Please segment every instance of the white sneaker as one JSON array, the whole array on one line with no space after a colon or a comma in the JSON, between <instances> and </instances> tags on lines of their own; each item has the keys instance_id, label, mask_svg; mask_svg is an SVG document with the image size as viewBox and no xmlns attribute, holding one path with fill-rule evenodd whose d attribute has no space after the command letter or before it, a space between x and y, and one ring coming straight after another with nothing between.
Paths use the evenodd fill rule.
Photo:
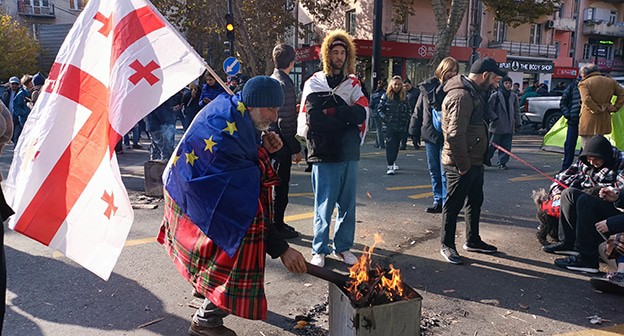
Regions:
<instances>
[{"instance_id":1,"label":"white sneaker","mask_svg":"<svg viewBox=\"0 0 624 336\"><path fill-rule=\"evenodd\" d=\"M314 254L310 262L313 265L320 267L324 267L325 263L325 254Z\"/></svg>"},{"instance_id":2,"label":"white sneaker","mask_svg":"<svg viewBox=\"0 0 624 336\"><path fill-rule=\"evenodd\" d=\"M393 169L396 170L394 171L399 170L399 166L395 164L393 164Z\"/></svg>"},{"instance_id":3,"label":"white sneaker","mask_svg":"<svg viewBox=\"0 0 624 336\"><path fill-rule=\"evenodd\" d=\"M394 166L390 165L392 166L388 166L387 169L387 175L395 175L395 171Z\"/></svg>"},{"instance_id":4,"label":"white sneaker","mask_svg":"<svg viewBox=\"0 0 624 336\"><path fill-rule=\"evenodd\" d=\"M352 265L356 264L358 262L358 258L353 254L349 251L343 251L345 252L338 253L334 253L334 256L345 263L345 264Z\"/></svg>"}]
</instances>

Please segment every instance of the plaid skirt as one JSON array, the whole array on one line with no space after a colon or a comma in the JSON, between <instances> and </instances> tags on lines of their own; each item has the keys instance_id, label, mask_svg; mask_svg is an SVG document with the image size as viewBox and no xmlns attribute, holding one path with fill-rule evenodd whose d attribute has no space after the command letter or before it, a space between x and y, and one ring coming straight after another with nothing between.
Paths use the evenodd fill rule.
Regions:
<instances>
[{"instance_id":1,"label":"plaid skirt","mask_svg":"<svg viewBox=\"0 0 624 336\"><path fill-rule=\"evenodd\" d=\"M237 316L255 320L267 318L267 303L264 290L264 279L266 244L265 245L266 225L272 218L272 186L278 183L278 178L264 149L259 148L259 157L262 182L257 215L232 259L197 227L165 191L165 212L158 240L167 250L180 274L192 284L196 290L224 311Z\"/></svg>"}]
</instances>

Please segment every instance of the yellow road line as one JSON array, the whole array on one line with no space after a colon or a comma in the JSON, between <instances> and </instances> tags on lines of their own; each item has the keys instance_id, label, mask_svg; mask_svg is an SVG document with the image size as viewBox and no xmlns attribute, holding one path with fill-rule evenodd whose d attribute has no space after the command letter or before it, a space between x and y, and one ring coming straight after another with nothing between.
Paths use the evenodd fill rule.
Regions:
<instances>
[{"instance_id":1,"label":"yellow road line","mask_svg":"<svg viewBox=\"0 0 624 336\"><path fill-rule=\"evenodd\" d=\"M433 192L426 192L428 193L424 193L407 196L411 199L420 199L429 197L433 196Z\"/></svg>"},{"instance_id":2,"label":"yellow road line","mask_svg":"<svg viewBox=\"0 0 624 336\"><path fill-rule=\"evenodd\" d=\"M511 178L508 180L514 182L529 181L547 179L546 177L540 174L533 174L535 175L520 176L520 177ZM544 173L550 176L553 176L558 173L558 171L555 171L551 172Z\"/></svg>"},{"instance_id":3,"label":"yellow road line","mask_svg":"<svg viewBox=\"0 0 624 336\"><path fill-rule=\"evenodd\" d=\"M559 336L609 336L624 335L624 325L620 324L622 325L617 325L605 328L597 329L589 329L581 331L567 333L558 335Z\"/></svg>"},{"instance_id":4,"label":"yellow road line","mask_svg":"<svg viewBox=\"0 0 624 336\"><path fill-rule=\"evenodd\" d=\"M309 219L314 217L314 212L308 212L310 213L305 213L287 216L284 217L284 221L286 222L299 221L297 220Z\"/></svg>"},{"instance_id":5,"label":"yellow road line","mask_svg":"<svg viewBox=\"0 0 624 336\"><path fill-rule=\"evenodd\" d=\"M312 193L289 193L288 196L291 197L305 197L314 196L314 194Z\"/></svg>"},{"instance_id":6,"label":"yellow road line","mask_svg":"<svg viewBox=\"0 0 624 336\"><path fill-rule=\"evenodd\" d=\"M144 244L156 242L156 237L148 237L150 238L146 238L131 240L126 241L125 245L126 247L131 246L141 245Z\"/></svg>"},{"instance_id":7,"label":"yellow road line","mask_svg":"<svg viewBox=\"0 0 624 336\"><path fill-rule=\"evenodd\" d=\"M389 187L385 188L386 190L391 191L407 190L420 189L431 188L431 185L430 184L426 185L407 186Z\"/></svg>"}]
</instances>

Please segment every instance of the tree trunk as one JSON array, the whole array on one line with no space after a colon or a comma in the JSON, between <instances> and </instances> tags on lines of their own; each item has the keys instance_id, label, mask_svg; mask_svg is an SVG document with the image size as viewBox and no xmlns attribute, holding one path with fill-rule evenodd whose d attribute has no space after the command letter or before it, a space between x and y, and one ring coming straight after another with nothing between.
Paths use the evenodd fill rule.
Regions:
<instances>
[{"instance_id":1,"label":"tree trunk","mask_svg":"<svg viewBox=\"0 0 624 336\"><path fill-rule=\"evenodd\" d=\"M431 0L434 14L436 19L437 35L438 38L435 44L435 51L429 63L429 67L433 70L439 64L441 60L450 55L450 50L453 39L462 21L468 5L468 0L452 0L448 16L447 11L446 0Z\"/></svg>"}]
</instances>

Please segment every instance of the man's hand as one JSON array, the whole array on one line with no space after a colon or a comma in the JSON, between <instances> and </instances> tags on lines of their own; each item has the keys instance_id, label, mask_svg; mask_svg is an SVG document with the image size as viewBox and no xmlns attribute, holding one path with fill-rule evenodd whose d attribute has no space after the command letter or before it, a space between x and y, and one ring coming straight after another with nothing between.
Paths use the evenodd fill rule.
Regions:
<instances>
[{"instance_id":1,"label":"man's hand","mask_svg":"<svg viewBox=\"0 0 624 336\"><path fill-rule=\"evenodd\" d=\"M606 188L601 188L599 192L599 197L606 201L610 202L614 202L618 199L619 195L619 193L617 189L610 187L604 187Z\"/></svg>"},{"instance_id":2,"label":"man's hand","mask_svg":"<svg viewBox=\"0 0 624 336\"><path fill-rule=\"evenodd\" d=\"M278 134L272 131L267 132L263 133L262 138L262 146L270 153L274 153L278 151L278 150L282 148L283 144Z\"/></svg>"},{"instance_id":3,"label":"man's hand","mask_svg":"<svg viewBox=\"0 0 624 336\"><path fill-rule=\"evenodd\" d=\"M555 195L551 198L554 200L558 200L562 197L561 196L560 194L556 195Z\"/></svg>"},{"instance_id":4,"label":"man's hand","mask_svg":"<svg viewBox=\"0 0 624 336\"><path fill-rule=\"evenodd\" d=\"M284 265L289 271L297 273L305 273L306 271L305 259L303 255L298 251L291 247L287 247L289 248L279 257Z\"/></svg>"},{"instance_id":5,"label":"man's hand","mask_svg":"<svg viewBox=\"0 0 624 336\"><path fill-rule=\"evenodd\" d=\"M299 163L302 159L302 155L301 152L297 153L292 155L292 159L295 163Z\"/></svg>"},{"instance_id":6,"label":"man's hand","mask_svg":"<svg viewBox=\"0 0 624 336\"><path fill-rule=\"evenodd\" d=\"M605 234L608 233L608 227L606 223L606 220L603 220L596 223L595 226L598 232Z\"/></svg>"},{"instance_id":7,"label":"man's hand","mask_svg":"<svg viewBox=\"0 0 624 336\"><path fill-rule=\"evenodd\" d=\"M208 98L203 98L203 102L204 104L208 104L211 100Z\"/></svg>"}]
</instances>

